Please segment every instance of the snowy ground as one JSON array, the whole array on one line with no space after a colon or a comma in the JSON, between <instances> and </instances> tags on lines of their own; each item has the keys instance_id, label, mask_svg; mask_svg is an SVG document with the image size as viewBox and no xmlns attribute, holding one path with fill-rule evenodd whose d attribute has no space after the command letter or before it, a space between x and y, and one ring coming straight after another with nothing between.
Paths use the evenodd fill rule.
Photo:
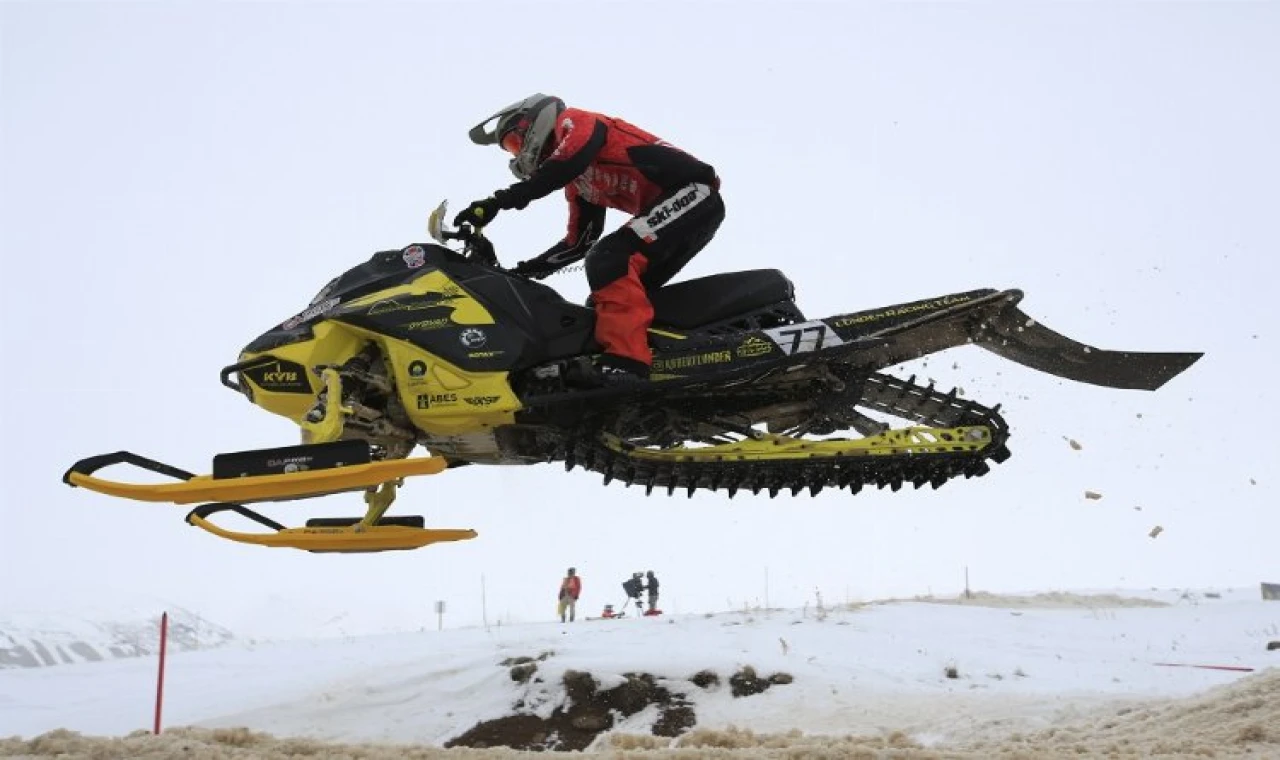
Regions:
<instances>
[{"instance_id":1,"label":"snowy ground","mask_svg":"<svg viewBox=\"0 0 1280 760\"><path fill-rule=\"evenodd\" d=\"M1267 651L1267 642L1280 639L1280 603L1259 601L1257 590L1233 590L1213 596L1164 592L1081 595L1049 594L1020 598L977 595L973 599L897 601L827 609L778 610L494 627L317 641L276 642L178 654L170 658L165 689L165 725L248 729L277 736L341 742L388 742L439 747L477 723L510 714L517 700L544 717L565 701L561 676L568 670L588 670L605 689L630 672L648 672L693 704L699 735L747 728L756 735L801 731L805 735L857 736L916 752L954 752L1034 736L1065 738L1072 721L1095 721L1097 737L1140 710L1177 709L1178 703L1220 686L1240 723L1229 736L1205 739L1221 754L1238 748L1280 758L1280 651ZM122 736L150 726L157 664L152 657L0 672L0 734L30 739L59 728L96 736ZM733 698L725 680L748 665L762 677L785 672L795 680L749 697ZM616 749L627 735L648 735L658 713L645 709L616 724L592 749ZM53 753L59 734L39 742L0 741L0 755ZM501 661L518 656L541 657L535 679L519 685ZM688 681L695 673L714 670L723 682L706 690ZM630 746L679 747L689 736ZM174 733L190 743L210 735ZM142 754L135 747L107 757ZM1228 728L1223 718L1214 718L1215 730Z\"/></svg>"}]
</instances>

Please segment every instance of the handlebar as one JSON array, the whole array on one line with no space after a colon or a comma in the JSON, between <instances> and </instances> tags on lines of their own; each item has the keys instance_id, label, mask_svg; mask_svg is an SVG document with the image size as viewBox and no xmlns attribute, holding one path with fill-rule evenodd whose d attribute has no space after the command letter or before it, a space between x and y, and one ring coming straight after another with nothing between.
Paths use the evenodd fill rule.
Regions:
<instances>
[{"instance_id":1,"label":"handlebar","mask_svg":"<svg viewBox=\"0 0 1280 760\"><path fill-rule=\"evenodd\" d=\"M481 229L465 223L453 231L441 230L440 235L443 240L458 240L464 243L463 254L468 260L484 264L503 271L508 271L499 263L492 241L485 237Z\"/></svg>"}]
</instances>

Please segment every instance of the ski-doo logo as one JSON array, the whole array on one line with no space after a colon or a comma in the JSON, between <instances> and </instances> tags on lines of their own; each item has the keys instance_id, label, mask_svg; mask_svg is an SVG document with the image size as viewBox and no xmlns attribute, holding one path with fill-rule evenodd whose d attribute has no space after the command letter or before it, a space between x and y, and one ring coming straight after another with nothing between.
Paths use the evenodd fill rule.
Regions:
<instances>
[{"instance_id":1,"label":"ski-doo logo","mask_svg":"<svg viewBox=\"0 0 1280 760\"><path fill-rule=\"evenodd\" d=\"M420 394L416 396L417 408L421 410L429 409L433 406L450 405L456 404L458 397L456 393L441 393L439 394Z\"/></svg>"},{"instance_id":2,"label":"ski-doo logo","mask_svg":"<svg viewBox=\"0 0 1280 760\"><path fill-rule=\"evenodd\" d=\"M501 397L493 394L492 396L470 397L465 397L464 401L469 404L475 406L488 406L497 402Z\"/></svg>"},{"instance_id":3,"label":"ski-doo logo","mask_svg":"<svg viewBox=\"0 0 1280 760\"><path fill-rule=\"evenodd\" d=\"M340 278L334 278L326 284L316 296L309 302L308 306L313 307L328 298L330 294L337 284Z\"/></svg>"},{"instance_id":4,"label":"ski-doo logo","mask_svg":"<svg viewBox=\"0 0 1280 760\"><path fill-rule=\"evenodd\" d=\"M411 269L417 269L423 267L426 262L426 251L420 246L414 245L404 249L402 253L402 258L406 266Z\"/></svg>"},{"instance_id":5,"label":"ski-doo logo","mask_svg":"<svg viewBox=\"0 0 1280 760\"><path fill-rule=\"evenodd\" d=\"M301 324L321 315L327 312L339 304L339 298L330 298L315 305L292 317L281 324L281 329L288 330L292 330Z\"/></svg>"},{"instance_id":6,"label":"ski-doo logo","mask_svg":"<svg viewBox=\"0 0 1280 760\"><path fill-rule=\"evenodd\" d=\"M753 335L744 340L738 347L736 351L739 358L748 358L761 356L769 353L773 351L773 345L767 341L757 336Z\"/></svg>"},{"instance_id":7,"label":"ski-doo logo","mask_svg":"<svg viewBox=\"0 0 1280 760\"><path fill-rule=\"evenodd\" d=\"M284 360L278 360L245 370L243 374L265 391L284 393L311 393L312 389L304 368L296 363Z\"/></svg>"},{"instance_id":8,"label":"ski-doo logo","mask_svg":"<svg viewBox=\"0 0 1280 760\"><path fill-rule=\"evenodd\" d=\"M686 193L664 204L652 214L646 218L646 222L653 228L661 226L678 211L693 203L697 198L697 189L692 189Z\"/></svg>"},{"instance_id":9,"label":"ski-doo logo","mask_svg":"<svg viewBox=\"0 0 1280 760\"><path fill-rule=\"evenodd\" d=\"M467 328L460 333L459 339L463 346L470 348L478 348L484 345L487 341L487 336L483 330L476 328Z\"/></svg>"},{"instance_id":10,"label":"ski-doo logo","mask_svg":"<svg viewBox=\"0 0 1280 760\"><path fill-rule=\"evenodd\" d=\"M634 232L646 242L652 242L658 238L656 231L672 223L709 194L708 186L701 184L693 184L688 186L673 197L651 211L647 217L634 219L628 223Z\"/></svg>"}]
</instances>

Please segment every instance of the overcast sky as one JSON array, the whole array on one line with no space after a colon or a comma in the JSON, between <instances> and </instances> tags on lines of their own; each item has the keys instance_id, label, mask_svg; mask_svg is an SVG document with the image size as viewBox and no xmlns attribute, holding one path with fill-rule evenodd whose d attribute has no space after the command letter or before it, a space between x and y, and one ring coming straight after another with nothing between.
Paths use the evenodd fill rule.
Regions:
<instances>
[{"instance_id":1,"label":"overcast sky","mask_svg":"<svg viewBox=\"0 0 1280 760\"><path fill-rule=\"evenodd\" d=\"M623 598L618 585L632 570L657 570L671 611L709 610L764 602L787 604L960 590L966 566L975 589L1235 585L1277 580L1277 305L1280 186L1280 3L590 3L246 3L43 3L0 3L0 246L4 259L0 610L76 604L126 593L168 599L235 626L306 611L346 611L367 626L427 619L440 598L457 624L480 619L483 575L488 618L549 619L565 566L580 568L587 612ZM441 527L475 527L479 539L404 554L327 556L235 545L184 525L185 507L125 502L62 485L61 474L77 458L123 448L204 473L215 453L296 443L297 428L220 386L216 375L251 338L300 309L330 277L377 251L423 240L426 213L444 197L458 207L510 181L503 153L469 144L466 130L501 106L536 91L629 119L718 167L729 214L718 236L681 277L760 267L784 268L811 319L980 287L1024 288L1023 309L1055 330L1104 349L1206 351L1201 362L1155 394L1103 389L1054 379L966 346L902 368L1001 409L1012 428L1012 458L984 478L931 490L791 497L652 497L554 466L461 470L410 482L394 509ZM491 229L505 262L528 258L561 236L566 209L558 194L498 220ZM263 507L281 522L362 512L358 494ZM580 271L547 281L575 301L588 292Z\"/></svg>"}]
</instances>

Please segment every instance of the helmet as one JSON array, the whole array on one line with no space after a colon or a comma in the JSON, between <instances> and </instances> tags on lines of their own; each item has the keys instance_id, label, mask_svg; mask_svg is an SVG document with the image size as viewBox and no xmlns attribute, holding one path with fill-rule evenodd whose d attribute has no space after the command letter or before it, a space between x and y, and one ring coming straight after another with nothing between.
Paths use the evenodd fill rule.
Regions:
<instances>
[{"instance_id":1,"label":"helmet","mask_svg":"<svg viewBox=\"0 0 1280 760\"><path fill-rule=\"evenodd\" d=\"M572 567L569 567L567 571L568 575L572 575L576 573L576 568Z\"/></svg>"},{"instance_id":2,"label":"helmet","mask_svg":"<svg viewBox=\"0 0 1280 760\"><path fill-rule=\"evenodd\" d=\"M528 179L552 150L556 120L566 108L565 102L557 97L536 93L502 109L471 129L469 133L470 140L479 145L498 144L514 156L509 163L513 175L522 180ZM485 129L492 121L494 125L492 130Z\"/></svg>"}]
</instances>

